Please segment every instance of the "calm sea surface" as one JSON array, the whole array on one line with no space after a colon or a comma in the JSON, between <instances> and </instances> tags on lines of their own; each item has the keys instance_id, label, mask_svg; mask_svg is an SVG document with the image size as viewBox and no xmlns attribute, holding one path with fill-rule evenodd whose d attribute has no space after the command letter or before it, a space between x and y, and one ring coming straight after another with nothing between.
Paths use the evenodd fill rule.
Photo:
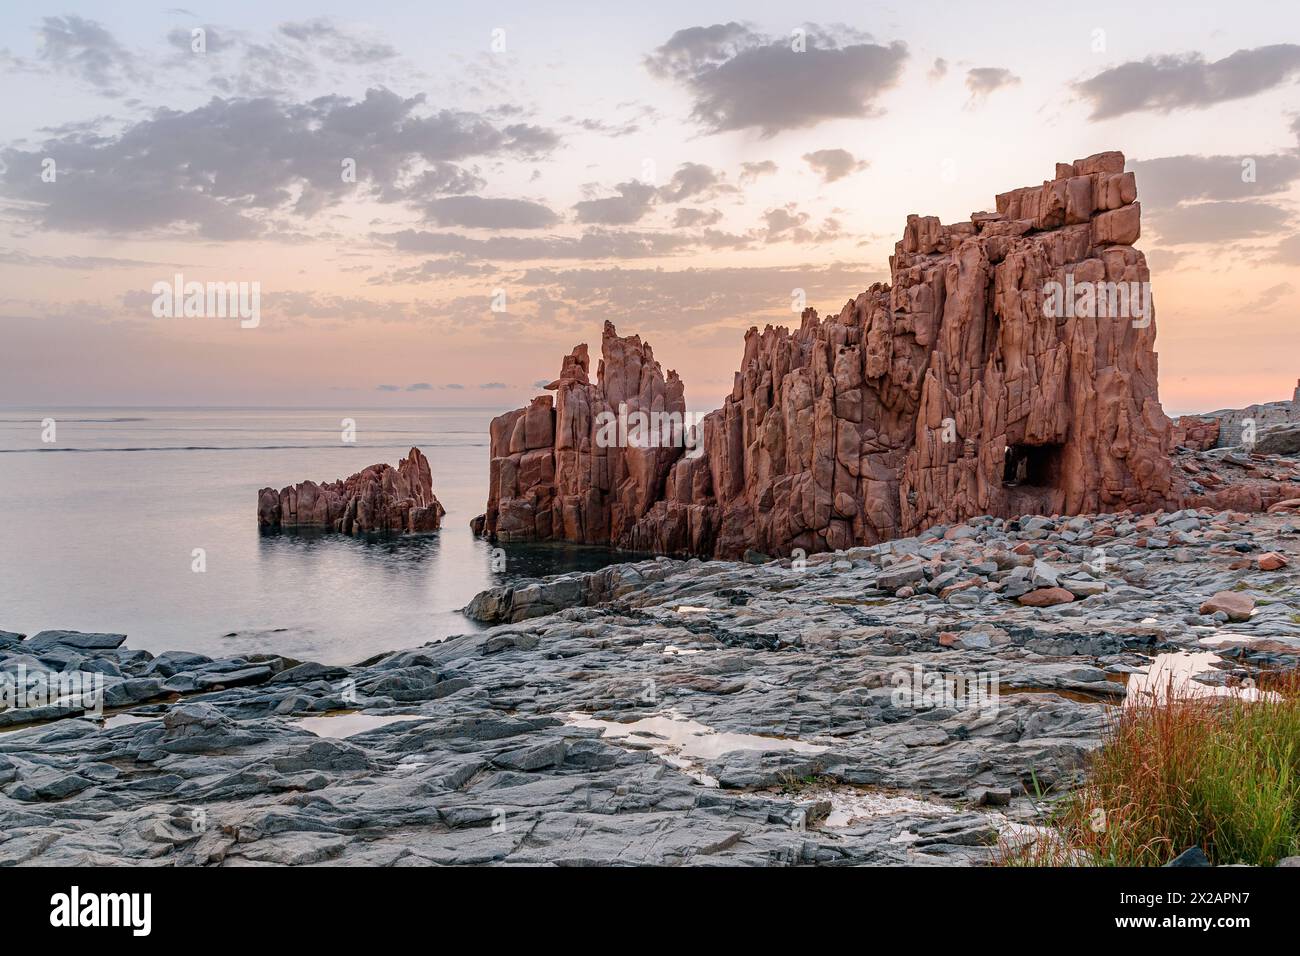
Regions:
<instances>
[{"instance_id":1,"label":"calm sea surface","mask_svg":"<svg viewBox=\"0 0 1300 956\"><path fill-rule=\"evenodd\" d=\"M485 507L488 460L487 427L497 408L346 411L319 409L0 409L0 629L30 633L47 628L127 632L129 646L154 651L185 649L213 655L271 652L329 663L354 663L381 651L413 646L477 627L458 612L478 591L508 580L600 566L630 557L601 549L545 545L507 547L504 571L493 571L491 546L472 537L467 523ZM305 532L260 533L256 521L256 491L306 480L331 481L375 463L395 463L415 444L430 460L435 492L447 511L440 533L356 539L341 535ZM44 417L56 419L56 443L41 441ZM356 421L356 442L342 442L342 418ZM206 571L193 571L197 548L205 551Z\"/></svg>"}]
</instances>

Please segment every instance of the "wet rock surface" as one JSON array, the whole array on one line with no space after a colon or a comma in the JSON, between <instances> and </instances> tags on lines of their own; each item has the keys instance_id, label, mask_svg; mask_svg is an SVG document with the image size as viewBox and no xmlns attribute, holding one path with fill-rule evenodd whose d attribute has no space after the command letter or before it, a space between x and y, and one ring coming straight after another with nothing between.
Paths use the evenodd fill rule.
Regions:
<instances>
[{"instance_id":1,"label":"wet rock surface","mask_svg":"<svg viewBox=\"0 0 1300 956\"><path fill-rule=\"evenodd\" d=\"M1102 734L1107 710L1125 699L1125 680L1165 652L1215 650L1217 666L1197 680L1226 685L1266 667L1295 667L1300 653L1296 517L1185 510L1171 513L974 519L883 544L765 563L659 559L496 589L474 598L470 611L497 626L339 668L267 655L216 660L179 651L152 657L115 634L0 634L0 673L97 674L116 709L104 721L50 705L0 710L0 864L612 864L713 865L980 864L1045 818L1048 792L1072 786ZM1252 602L1245 615L1205 605L1226 592ZM1034 607L1019 599L1044 590L1072 597ZM1255 559L1270 552L1293 560L1266 572Z\"/></svg>"}]
</instances>

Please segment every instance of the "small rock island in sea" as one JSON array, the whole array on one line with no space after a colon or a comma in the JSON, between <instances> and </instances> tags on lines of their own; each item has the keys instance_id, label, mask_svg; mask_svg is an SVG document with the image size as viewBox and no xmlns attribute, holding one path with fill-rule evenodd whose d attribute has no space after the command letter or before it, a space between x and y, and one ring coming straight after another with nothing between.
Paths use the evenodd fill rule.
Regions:
<instances>
[{"instance_id":1,"label":"small rock island in sea","mask_svg":"<svg viewBox=\"0 0 1300 956\"><path fill-rule=\"evenodd\" d=\"M396 468L386 463L372 465L347 478L319 484L309 480L279 490L268 487L258 491L258 525L264 528L300 527L330 529L348 534L389 531L404 533L438 531L445 510L434 494L428 461L418 448L412 447Z\"/></svg>"}]
</instances>

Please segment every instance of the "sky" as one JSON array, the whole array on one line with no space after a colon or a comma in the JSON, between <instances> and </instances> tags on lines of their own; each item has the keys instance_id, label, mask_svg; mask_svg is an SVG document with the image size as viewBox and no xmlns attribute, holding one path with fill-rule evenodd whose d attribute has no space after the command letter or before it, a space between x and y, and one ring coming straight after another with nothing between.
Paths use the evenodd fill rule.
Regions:
<instances>
[{"instance_id":1,"label":"sky","mask_svg":"<svg viewBox=\"0 0 1300 956\"><path fill-rule=\"evenodd\" d=\"M0 406L155 405L516 406L557 376L562 356L581 341L597 352L604 321L651 342L660 363L681 373L692 409L715 408L730 389L748 326L797 323L794 290L825 315L882 279L909 212L957 222L993 206L995 194L1052 178L1055 163L1119 148L1136 172L1158 327L1162 401L1169 415L1289 398L1300 373L1300 9L1293 3L1180 3L1177 16L1125 2L1055 7L1004 3L799 3L689 4L228 2L180 8L133 2L0 6ZM183 281L257 283L261 312L255 328L225 316L156 317L154 285Z\"/></svg>"}]
</instances>

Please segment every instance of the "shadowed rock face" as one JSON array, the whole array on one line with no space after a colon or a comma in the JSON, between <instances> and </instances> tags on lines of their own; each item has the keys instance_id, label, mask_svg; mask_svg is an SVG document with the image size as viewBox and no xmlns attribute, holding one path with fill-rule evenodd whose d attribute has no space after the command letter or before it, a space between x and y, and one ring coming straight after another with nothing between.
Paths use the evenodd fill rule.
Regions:
<instances>
[{"instance_id":1,"label":"shadowed rock face","mask_svg":"<svg viewBox=\"0 0 1300 956\"><path fill-rule=\"evenodd\" d=\"M597 381L591 384L586 345L567 356L553 392L492 423L490 501L474 530L506 540L561 539L659 552L725 557L753 549L771 554L838 549L914 534L928 526L980 515L1064 514L1164 507L1176 500L1169 460L1171 429L1158 401L1154 317L1149 308L1097 316L1097 309L1049 308L1051 282L1067 289L1113 283L1148 291L1149 273L1143 254L1132 247L1141 227L1135 182L1117 151L1058 166L1054 180L997 196L997 210L947 227L936 218L911 216L891 258L891 283L876 283L829 318L805 309L799 329L750 328L732 394L702 425L702 455L677 447L604 447L597 417L602 412L684 412L683 384L673 371L664 376L648 345L605 326Z\"/></svg>"},{"instance_id":2,"label":"shadowed rock face","mask_svg":"<svg viewBox=\"0 0 1300 956\"><path fill-rule=\"evenodd\" d=\"M396 468L386 464L373 465L345 479L319 484L309 480L282 489L264 488L258 492L258 527L306 527L330 529L348 534L384 531L397 532L421 532L438 530L445 511L433 492L429 463L418 448L412 447Z\"/></svg>"}]
</instances>

